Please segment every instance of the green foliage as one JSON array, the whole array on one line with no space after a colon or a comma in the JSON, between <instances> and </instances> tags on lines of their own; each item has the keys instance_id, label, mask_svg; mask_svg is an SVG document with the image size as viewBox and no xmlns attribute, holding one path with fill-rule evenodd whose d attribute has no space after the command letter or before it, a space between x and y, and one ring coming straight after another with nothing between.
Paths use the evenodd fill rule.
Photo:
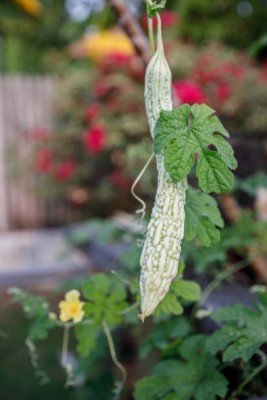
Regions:
<instances>
[{"instance_id":1,"label":"green foliage","mask_svg":"<svg viewBox=\"0 0 267 400\"><path fill-rule=\"evenodd\" d=\"M156 125L155 130L154 150L158 154L162 152L164 157L165 168L173 180L178 182L186 177L190 172L193 166L196 153L198 154L197 168L196 173L200 188L205 192L209 192L224 193L232 189L234 178L230 170L237 168L237 163L230 145L216 132L228 137L229 135L219 120L214 114L214 110L204 104L201 105L195 104L191 107L187 104L185 104L171 111L162 111ZM210 150L211 145L218 151Z\"/></svg>"},{"instance_id":2,"label":"green foliage","mask_svg":"<svg viewBox=\"0 0 267 400\"><path fill-rule=\"evenodd\" d=\"M122 281L118 279L118 277L110 275L109 277L105 274L94 274L89 280L84 283L82 290L83 295L89 302L85 303L84 309L87 317L93 320L94 324L101 324L104 319L108 325L113 325L122 322L122 310L126 308L127 305L126 300L126 290Z\"/></svg>"},{"instance_id":3,"label":"green foliage","mask_svg":"<svg viewBox=\"0 0 267 400\"><path fill-rule=\"evenodd\" d=\"M223 351L223 361L226 362L235 360L240 358L247 362L263 344L267 342L267 334L266 330L267 318L267 294L261 294L261 298L253 309L237 304L223 308L214 313L211 317L217 322L222 323L225 325L213 334L207 341L207 350L214 354L219 351Z\"/></svg>"},{"instance_id":4,"label":"green foliage","mask_svg":"<svg viewBox=\"0 0 267 400\"><path fill-rule=\"evenodd\" d=\"M171 0L181 18L179 26L179 32L182 37L193 40L197 42L205 42L209 40L219 40L243 49L249 46L253 40L256 40L266 33L266 27L265 23L267 16L266 4L257 0L250 0L248 7L251 7L249 14L244 16L237 12L242 5L239 0L218 0L214 3L209 0L196 0L178 1Z\"/></svg>"},{"instance_id":5,"label":"green foliage","mask_svg":"<svg viewBox=\"0 0 267 400\"><path fill-rule=\"evenodd\" d=\"M260 171L246 178L241 180L237 180L236 184L236 188L250 195L251 196L255 197L257 193L257 189L261 187L263 187L267 188L267 176L264 172Z\"/></svg>"},{"instance_id":6,"label":"green foliage","mask_svg":"<svg viewBox=\"0 0 267 400\"><path fill-rule=\"evenodd\" d=\"M91 351L95 349L97 341L97 336L99 333L99 328L96 324L90 323L84 323L86 324L78 325L75 328L75 334L77 341L77 349L80 355L84 357L90 355Z\"/></svg>"},{"instance_id":7,"label":"green foliage","mask_svg":"<svg viewBox=\"0 0 267 400\"><path fill-rule=\"evenodd\" d=\"M14 301L22 305L25 316L31 320L29 327L28 337L33 341L37 340L41 340L46 338L49 330L55 326L55 321L49 319L49 313L50 311L48 303L40 296L36 296L32 295L21 289L16 287L13 287L8 290L8 292L12 297Z\"/></svg>"},{"instance_id":8,"label":"green foliage","mask_svg":"<svg viewBox=\"0 0 267 400\"><path fill-rule=\"evenodd\" d=\"M183 307L180 302L180 298L189 301L195 301L199 300L201 292L200 287L196 282L183 280L179 279L173 281L171 285L170 289L158 306L154 313L155 315L166 314L179 315L183 313Z\"/></svg>"},{"instance_id":9,"label":"green foliage","mask_svg":"<svg viewBox=\"0 0 267 400\"><path fill-rule=\"evenodd\" d=\"M190 241L196 239L204 246L211 246L220 241L220 232L218 228L222 228L224 226L224 222L222 218L215 199L205 193L202 193L189 187L187 192L185 210L186 217L185 222L185 240Z\"/></svg>"},{"instance_id":10,"label":"green foliage","mask_svg":"<svg viewBox=\"0 0 267 400\"><path fill-rule=\"evenodd\" d=\"M217 397L224 398L227 392L227 382L225 378L218 370L219 361L213 355L209 354L205 351L206 341L206 337L201 335L195 335L185 340L178 348L180 360L172 359L166 360L159 363L154 370L151 377L141 379L136 385L134 395L135 400L150 400L161 399L168 400L172 399L187 400L193 399L198 400L215 400Z\"/></svg>"},{"instance_id":11,"label":"green foliage","mask_svg":"<svg viewBox=\"0 0 267 400\"><path fill-rule=\"evenodd\" d=\"M105 244L109 242L113 241L121 237L121 232L114 222L110 220L103 220L91 218L88 222L84 222L80 225L74 226L68 234L68 239L71 243L71 244L75 246L79 246L84 244L88 244L88 238L93 238L100 244Z\"/></svg>"},{"instance_id":12,"label":"green foliage","mask_svg":"<svg viewBox=\"0 0 267 400\"><path fill-rule=\"evenodd\" d=\"M144 340L141 344L139 352L141 358L146 358L150 353L156 349L166 352L168 347L174 343L174 345L183 338L188 335L191 329L189 322L186 318L182 316L178 318L169 318L165 316L155 317L153 327L149 335L146 336Z\"/></svg>"}]
</instances>

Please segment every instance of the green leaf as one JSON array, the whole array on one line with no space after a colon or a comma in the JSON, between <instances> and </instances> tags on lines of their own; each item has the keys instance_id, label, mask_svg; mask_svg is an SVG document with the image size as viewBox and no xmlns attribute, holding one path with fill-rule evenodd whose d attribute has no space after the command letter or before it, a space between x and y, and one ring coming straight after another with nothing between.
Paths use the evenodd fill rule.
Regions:
<instances>
[{"instance_id":1,"label":"green leaf","mask_svg":"<svg viewBox=\"0 0 267 400\"><path fill-rule=\"evenodd\" d=\"M179 350L180 359L171 359L160 362L155 368L151 377L145 378L138 382L135 389L135 400L169 399L189 400L193 399L200 400L215 400L217 397L224 398L227 392L227 381L223 375L219 372L217 368L219 364L217 359L212 355L205 351L207 337L200 335L196 335L187 339L180 345ZM160 382L157 390L156 382Z\"/></svg>"},{"instance_id":2,"label":"green leaf","mask_svg":"<svg viewBox=\"0 0 267 400\"><path fill-rule=\"evenodd\" d=\"M77 325L75 328L75 335L78 343L77 346L77 351L78 351L80 355L84 357L89 355L91 351L95 348L96 344L96 340L98 332L98 328L96 325L92 324L83 324L81 325Z\"/></svg>"},{"instance_id":3,"label":"green leaf","mask_svg":"<svg viewBox=\"0 0 267 400\"><path fill-rule=\"evenodd\" d=\"M156 310L154 314L156 315L163 314L168 314L181 315L183 312L183 308L182 306L175 295L172 291L169 291L162 301L161 301Z\"/></svg>"},{"instance_id":4,"label":"green leaf","mask_svg":"<svg viewBox=\"0 0 267 400\"><path fill-rule=\"evenodd\" d=\"M212 335L210 337L207 342L207 349L213 353L219 351L223 351L223 361L232 361L236 359L242 359L247 362L265 342L267 344L267 333L266 329L267 321L267 303L262 302L260 297L255 309L248 308L242 305L235 305L222 308L213 314L212 317L216 322L224 323L223 327Z\"/></svg>"},{"instance_id":5,"label":"green leaf","mask_svg":"<svg viewBox=\"0 0 267 400\"><path fill-rule=\"evenodd\" d=\"M247 337L239 337L234 343L230 344L224 352L223 355L223 361L226 362L230 362L236 359L242 359L246 362L251 358L263 343L261 342L251 341L251 339Z\"/></svg>"},{"instance_id":6,"label":"green leaf","mask_svg":"<svg viewBox=\"0 0 267 400\"><path fill-rule=\"evenodd\" d=\"M13 287L8 290L8 294L10 294L13 298L13 300L21 304L26 317L30 319L29 331L28 336L32 341L41 340L45 339L48 335L48 331L56 325L56 321L50 319L49 316L50 309L49 304L45 301L43 297L39 296L32 295L25 291L17 287Z\"/></svg>"},{"instance_id":7,"label":"green leaf","mask_svg":"<svg viewBox=\"0 0 267 400\"><path fill-rule=\"evenodd\" d=\"M219 193L224 193L230 191L233 186L234 182L234 177L232 173L228 168L226 164L216 152L206 149L202 151L202 155L199 159L197 167L196 174L198 178L198 182L200 187L204 192L208 193L212 192Z\"/></svg>"},{"instance_id":8,"label":"green leaf","mask_svg":"<svg viewBox=\"0 0 267 400\"><path fill-rule=\"evenodd\" d=\"M189 334L191 328L189 323L186 318L182 316L178 318L166 318L162 320L162 318L159 319L155 318L154 321L154 327L149 334L141 344L140 350L139 354L141 358L146 358L150 352L156 349L161 349L168 352L168 345L170 345L170 340L172 344L173 341L181 338Z\"/></svg>"},{"instance_id":9,"label":"green leaf","mask_svg":"<svg viewBox=\"0 0 267 400\"><path fill-rule=\"evenodd\" d=\"M164 395L168 390L168 378L164 377L152 376L152 377L140 379L135 386L134 395L134 399L137 400L154 400L160 396L162 399L162 395Z\"/></svg>"},{"instance_id":10,"label":"green leaf","mask_svg":"<svg viewBox=\"0 0 267 400\"><path fill-rule=\"evenodd\" d=\"M212 354L216 354L217 352L222 350L236 339L240 337L240 333L238 329L234 326L224 326L213 334L208 340L207 343L207 350L211 352Z\"/></svg>"},{"instance_id":11,"label":"green leaf","mask_svg":"<svg viewBox=\"0 0 267 400\"><path fill-rule=\"evenodd\" d=\"M181 297L185 299L186 300L192 301L196 301L200 299L201 292L201 288L200 287L196 282L183 280L176 280L178 281L174 281L172 285L172 289L175 291L176 295Z\"/></svg>"},{"instance_id":12,"label":"green leaf","mask_svg":"<svg viewBox=\"0 0 267 400\"><path fill-rule=\"evenodd\" d=\"M178 182L185 178L190 172L194 164L196 154L198 154L197 176L200 188L205 192L210 192L223 193L228 191L232 188L234 181L233 175L229 169L235 169L237 164L232 147L225 140L222 136L230 136L219 120L214 114L214 110L204 104L200 105L196 104L190 107L187 103L171 111L162 111L156 125L155 129L154 150L156 154L163 153L165 168L173 180ZM210 146L216 148L211 150Z\"/></svg>"},{"instance_id":13,"label":"green leaf","mask_svg":"<svg viewBox=\"0 0 267 400\"><path fill-rule=\"evenodd\" d=\"M200 193L200 192L191 188L188 188L186 200L185 211L186 216L185 219L185 231L184 236L185 240L190 241L194 239L198 239L202 245L207 246L213 245L220 241L220 232L218 228L223 228L224 223L216 202L212 197L204 193Z\"/></svg>"},{"instance_id":14,"label":"green leaf","mask_svg":"<svg viewBox=\"0 0 267 400\"><path fill-rule=\"evenodd\" d=\"M199 285L194 282L189 281L185 281L179 278L178 274L176 279L172 281L172 283L168 292L163 299L159 304L155 310L154 315L157 316L162 314L173 315L181 315L183 312L183 307L180 302L178 298L183 298L189 301L197 301L200 297L200 289Z\"/></svg>"},{"instance_id":15,"label":"green leaf","mask_svg":"<svg viewBox=\"0 0 267 400\"><path fill-rule=\"evenodd\" d=\"M121 312L127 307L126 298L126 289L124 283L117 277L113 275L99 274L95 274L88 279L83 285L82 292L85 298L89 300L84 307L85 312L87 317L93 320L95 324L100 324L104 320L110 325L116 324L122 321L122 316Z\"/></svg>"}]
</instances>

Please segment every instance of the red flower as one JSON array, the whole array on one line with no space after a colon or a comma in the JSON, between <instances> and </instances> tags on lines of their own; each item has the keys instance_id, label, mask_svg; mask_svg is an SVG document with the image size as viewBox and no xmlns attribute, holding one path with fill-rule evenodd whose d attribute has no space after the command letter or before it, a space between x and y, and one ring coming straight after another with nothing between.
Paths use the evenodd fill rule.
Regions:
<instances>
[{"instance_id":1,"label":"red flower","mask_svg":"<svg viewBox=\"0 0 267 400\"><path fill-rule=\"evenodd\" d=\"M169 11L164 11L160 13L162 25L164 28L168 27L172 27L177 25L179 21L179 17L175 12ZM145 16L144 15L142 23L145 29L149 28L148 27L147 17ZM157 17L153 17L153 27L156 28L157 26Z\"/></svg>"},{"instance_id":2,"label":"red flower","mask_svg":"<svg viewBox=\"0 0 267 400\"><path fill-rule=\"evenodd\" d=\"M45 173L43 174L50 172L52 165L53 158L53 154L51 150L47 148L40 148L37 154L35 165L35 170L40 173Z\"/></svg>"},{"instance_id":3,"label":"red flower","mask_svg":"<svg viewBox=\"0 0 267 400\"><path fill-rule=\"evenodd\" d=\"M86 151L89 155L97 155L105 146L105 141L106 131L104 127L99 125L91 128L86 131L84 137L84 143Z\"/></svg>"},{"instance_id":4,"label":"red flower","mask_svg":"<svg viewBox=\"0 0 267 400\"><path fill-rule=\"evenodd\" d=\"M182 103L187 103L191 105L195 103L201 104L205 102L205 96L201 88L198 84L195 83L190 81L185 80L183 81L178 81L173 83L174 93Z\"/></svg>"},{"instance_id":5,"label":"red flower","mask_svg":"<svg viewBox=\"0 0 267 400\"><path fill-rule=\"evenodd\" d=\"M216 92L217 96L220 101L224 101L228 99L230 97L231 93L231 88L229 83L225 82L222 82L218 84Z\"/></svg>"},{"instance_id":6,"label":"red flower","mask_svg":"<svg viewBox=\"0 0 267 400\"><path fill-rule=\"evenodd\" d=\"M104 81L102 80L98 82L93 86L93 92L97 97L101 97L105 96L108 92L110 88L108 84Z\"/></svg>"},{"instance_id":7,"label":"red flower","mask_svg":"<svg viewBox=\"0 0 267 400\"><path fill-rule=\"evenodd\" d=\"M63 182L71 178L75 172L76 166L74 162L69 160L65 160L67 161L64 161L56 167L56 171L55 173L56 179Z\"/></svg>"},{"instance_id":8,"label":"red flower","mask_svg":"<svg viewBox=\"0 0 267 400\"><path fill-rule=\"evenodd\" d=\"M85 110L85 120L88 122L90 122L99 116L100 108L98 104L97 103L93 103L89 105L88 105Z\"/></svg>"},{"instance_id":9,"label":"red flower","mask_svg":"<svg viewBox=\"0 0 267 400\"><path fill-rule=\"evenodd\" d=\"M116 188L124 190L124 189L128 190L131 187L132 183L122 172L120 169L118 169L114 171L109 175L110 181Z\"/></svg>"},{"instance_id":10,"label":"red flower","mask_svg":"<svg viewBox=\"0 0 267 400\"><path fill-rule=\"evenodd\" d=\"M118 52L114 52L107 55L105 59L105 62L110 62L110 63L122 66L128 65L131 60L132 60L133 56L128 54Z\"/></svg>"}]
</instances>

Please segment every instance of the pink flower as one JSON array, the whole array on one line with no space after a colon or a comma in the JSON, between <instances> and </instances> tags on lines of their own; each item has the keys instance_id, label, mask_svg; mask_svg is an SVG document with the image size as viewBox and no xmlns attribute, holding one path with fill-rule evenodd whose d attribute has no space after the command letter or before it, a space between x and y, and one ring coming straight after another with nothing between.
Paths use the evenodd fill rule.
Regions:
<instances>
[{"instance_id":1,"label":"pink flower","mask_svg":"<svg viewBox=\"0 0 267 400\"><path fill-rule=\"evenodd\" d=\"M35 165L35 170L39 173L45 174L50 172L51 170L53 158L53 154L51 150L47 148L40 148L37 154Z\"/></svg>"},{"instance_id":2,"label":"pink flower","mask_svg":"<svg viewBox=\"0 0 267 400\"><path fill-rule=\"evenodd\" d=\"M85 120L88 122L90 122L99 116L100 108L98 104L96 103L92 103L87 106L85 110Z\"/></svg>"},{"instance_id":3,"label":"pink flower","mask_svg":"<svg viewBox=\"0 0 267 400\"><path fill-rule=\"evenodd\" d=\"M88 154L94 156L98 154L105 146L105 141L106 131L104 127L100 125L97 125L87 130L84 135L84 143L86 151Z\"/></svg>"},{"instance_id":4,"label":"pink flower","mask_svg":"<svg viewBox=\"0 0 267 400\"><path fill-rule=\"evenodd\" d=\"M176 26L177 25L179 21L179 17L175 12L171 11L164 11L160 13L161 19L162 24L163 28ZM145 15L143 18L143 25L146 30L148 27L147 17ZM156 28L157 26L157 18L155 17L153 17L153 27Z\"/></svg>"},{"instance_id":5,"label":"pink flower","mask_svg":"<svg viewBox=\"0 0 267 400\"><path fill-rule=\"evenodd\" d=\"M131 61L133 56L128 54L118 52L114 52L107 55L105 59L105 62L107 62L118 65L123 66L128 65L130 61Z\"/></svg>"},{"instance_id":6,"label":"pink flower","mask_svg":"<svg viewBox=\"0 0 267 400\"><path fill-rule=\"evenodd\" d=\"M200 86L196 83L191 81L186 80L182 80L173 83L174 94L176 95L181 102L182 103L187 103L191 105L195 103L201 104L205 102L205 96Z\"/></svg>"},{"instance_id":7,"label":"pink flower","mask_svg":"<svg viewBox=\"0 0 267 400\"><path fill-rule=\"evenodd\" d=\"M57 180L64 182L72 177L75 171L76 167L75 163L74 162L70 160L65 160L67 161L64 161L56 167L55 175Z\"/></svg>"},{"instance_id":8,"label":"pink flower","mask_svg":"<svg viewBox=\"0 0 267 400\"><path fill-rule=\"evenodd\" d=\"M221 101L225 101L230 97L231 93L231 88L229 83L225 82L222 82L218 84L216 92L217 98Z\"/></svg>"},{"instance_id":9,"label":"pink flower","mask_svg":"<svg viewBox=\"0 0 267 400\"><path fill-rule=\"evenodd\" d=\"M109 175L110 181L116 188L124 190L124 189L128 190L131 187L132 183L122 172L120 169L117 169L114 171Z\"/></svg>"}]
</instances>

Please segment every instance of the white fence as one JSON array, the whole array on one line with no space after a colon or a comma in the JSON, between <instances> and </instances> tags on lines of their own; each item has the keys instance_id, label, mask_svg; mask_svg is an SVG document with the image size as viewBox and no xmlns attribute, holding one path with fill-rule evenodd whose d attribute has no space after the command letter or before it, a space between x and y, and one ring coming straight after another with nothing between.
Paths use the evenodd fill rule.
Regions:
<instances>
[{"instance_id":1,"label":"white fence","mask_svg":"<svg viewBox=\"0 0 267 400\"><path fill-rule=\"evenodd\" d=\"M10 147L19 147L18 157L15 161L16 168L23 169L23 154L29 153L29 147L32 146L32 141L28 134L29 130L40 127L50 129L52 124L53 116L54 99L56 82L53 78L44 76L32 77L10 76L0 76L0 230L15 228L28 228L41 225L46 222L47 206L43 201L38 200L30 189L32 176L23 174L16 180L11 179L9 170L10 164L8 161Z\"/></svg>"}]
</instances>

